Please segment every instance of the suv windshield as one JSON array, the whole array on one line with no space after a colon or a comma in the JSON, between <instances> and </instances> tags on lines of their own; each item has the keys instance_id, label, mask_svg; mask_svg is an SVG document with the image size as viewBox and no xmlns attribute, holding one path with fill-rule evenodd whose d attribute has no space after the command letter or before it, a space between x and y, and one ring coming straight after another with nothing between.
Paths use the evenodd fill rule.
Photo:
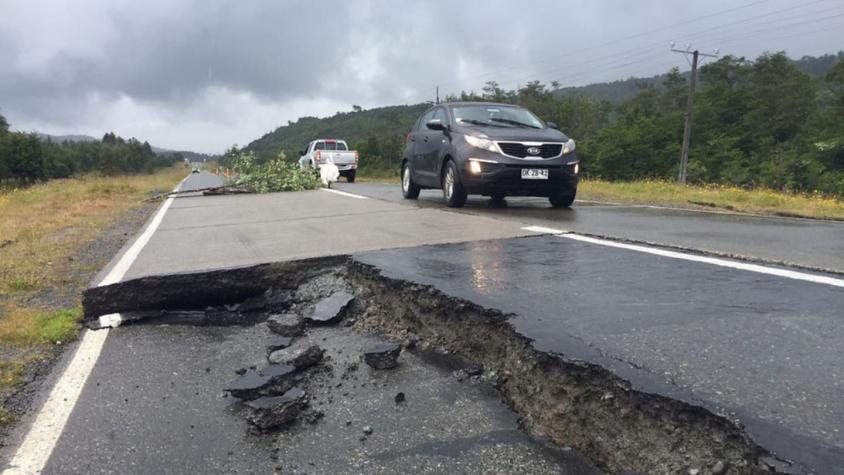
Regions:
<instances>
[{"instance_id":1,"label":"suv windshield","mask_svg":"<svg viewBox=\"0 0 844 475\"><path fill-rule=\"evenodd\" d=\"M452 108L453 113L456 121L462 125L512 127L544 128L542 121L526 109L518 107L473 105L469 106L456 106Z\"/></svg>"}]
</instances>

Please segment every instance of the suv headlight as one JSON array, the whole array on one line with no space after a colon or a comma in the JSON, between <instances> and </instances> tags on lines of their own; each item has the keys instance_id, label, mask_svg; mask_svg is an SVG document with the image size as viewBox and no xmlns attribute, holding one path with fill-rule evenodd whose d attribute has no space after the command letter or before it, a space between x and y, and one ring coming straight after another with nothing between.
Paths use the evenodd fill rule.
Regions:
<instances>
[{"instance_id":1,"label":"suv headlight","mask_svg":"<svg viewBox=\"0 0 844 475\"><path fill-rule=\"evenodd\" d=\"M464 135L465 139L471 146L497 153L502 153L496 143L491 140L470 135Z\"/></svg>"},{"instance_id":2,"label":"suv headlight","mask_svg":"<svg viewBox=\"0 0 844 475\"><path fill-rule=\"evenodd\" d=\"M576 147L575 141L573 139L569 139L565 144L563 148L562 154L564 155L575 151Z\"/></svg>"}]
</instances>

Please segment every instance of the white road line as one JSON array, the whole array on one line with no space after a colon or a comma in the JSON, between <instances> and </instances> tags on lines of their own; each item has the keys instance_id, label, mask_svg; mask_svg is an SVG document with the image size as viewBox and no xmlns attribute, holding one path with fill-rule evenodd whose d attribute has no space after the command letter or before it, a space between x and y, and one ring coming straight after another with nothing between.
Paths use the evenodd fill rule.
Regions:
<instances>
[{"instance_id":1,"label":"white road line","mask_svg":"<svg viewBox=\"0 0 844 475\"><path fill-rule=\"evenodd\" d=\"M16 452L7 469L3 473L7 475L17 474L28 475L41 473L52 452L87 379L97 360L107 336L107 330L95 331L88 330L83 336L80 344L71 362L54 387L23 442Z\"/></svg>"},{"instance_id":2,"label":"white road line","mask_svg":"<svg viewBox=\"0 0 844 475\"><path fill-rule=\"evenodd\" d=\"M364 196L333 189L324 188L320 188L320 190L329 192L344 196L345 196L358 199L368 199L368 197Z\"/></svg>"},{"instance_id":3,"label":"white road line","mask_svg":"<svg viewBox=\"0 0 844 475\"><path fill-rule=\"evenodd\" d=\"M526 227L522 227L521 229L526 231L539 233L544 234L562 234L566 232L566 231L558 229L540 226L528 226Z\"/></svg>"},{"instance_id":4,"label":"white road line","mask_svg":"<svg viewBox=\"0 0 844 475\"><path fill-rule=\"evenodd\" d=\"M49 458L60 436L79 397L87 379L96 363L108 335L107 329L97 331L85 330L79 345L72 359L52 389L45 403L36 417L29 431L10 462L8 468L3 471L3 475L32 475L41 473ZM173 202L173 198L168 198L161 206L153 219L142 234L124 254L99 285L101 286L119 282L159 226L167 210ZM186 176L173 191L178 190L187 178Z\"/></svg>"},{"instance_id":5,"label":"white road line","mask_svg":"<svg viewBox=\"0 0 844 475\"><path fill-rule=\"evenodd\" d=\"M703 263L724 267L771 275L786 278L839 287L844 287L844 279L840 279L831 277L794 271L790 270L740 262L673 251L594 238L568 233L570 234L559 234L558 237L605 246L629 250L677 259Z\"/></svg>"},{"instance_id":6,"label":"white road line","mask_svg":"<svg viewBox=\"0 0 844 475\"><path fill-rule=\"evenodd\" d=\"M99 284L97 286L104 286L119 282L125 275L129 268L136 259L142 249L143 249L159 226L167 210L173 202L174 198L168 198L159 209L153 219L144 231Z\"/></svg>"}]
</instances>

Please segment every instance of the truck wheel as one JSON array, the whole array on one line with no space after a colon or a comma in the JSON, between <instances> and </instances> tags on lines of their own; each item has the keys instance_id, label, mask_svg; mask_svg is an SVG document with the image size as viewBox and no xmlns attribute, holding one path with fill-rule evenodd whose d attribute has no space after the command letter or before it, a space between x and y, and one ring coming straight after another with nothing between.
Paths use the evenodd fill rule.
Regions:
<instances>
[{"instance_id":1,"label":"truck wheel","mask_svg":"<svg viewBox=\"0 0 844 475\"><path fill-rule=\"evenodd\" d=\"M353 183L355 182L356 174L356 170L351 170L346 173L346 178L348 183Z\"/></svg>"},{"instance_id":2,"label":"truck wheel","mask_svg":"<svg viewBox=\"0 0 844 475\"><path fill-rule=\"evenodd\" d=\"M567 190L559 192L554 194L549 197L549 202L553 208L567 208L571 206L575 200L576 193L576 189L571 190Z\"/></svg>"},{"instance_id":3,"label":"truck wheel","mask_svg":"<svg viewBox=\"0 0 844 475\"><path fill-rule=\"evenodd\" d=\"M463 207L467 198L467 194L462 184L456 164L450 159L446 164L442 179L442 183L443 193L447 206L455 208Z\"/></svg>"},{"instance_id":4,"label":"truck wheel","mask_svg":"<svg viewBox=\"0 0 844 475\"><path fill-rule=\"evenodd\" d=\"M420 191L420 187L418 185L414 184L412 180L410 167L408 163L404 163L402 167L402 194L405 199L417 199L419 195Z\"/></svg>"}]
</instances>

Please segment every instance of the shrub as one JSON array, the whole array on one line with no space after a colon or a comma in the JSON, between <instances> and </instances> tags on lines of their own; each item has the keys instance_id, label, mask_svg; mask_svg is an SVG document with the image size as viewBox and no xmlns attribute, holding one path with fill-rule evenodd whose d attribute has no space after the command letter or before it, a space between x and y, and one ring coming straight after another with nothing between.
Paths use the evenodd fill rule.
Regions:
<instances>
[{"instance_id":1,"label":"shrub","mask_svg":"<svg viewBox=\"0 0 844 475\"><path fill-rule=\"evenodd\" d=\"M232 184L257 193L312 190L318 188L320 184L319 177L312 168L302 168L297 164L287 162L282 152L275 159L262 163L257 163L252 152L240 152L231 159L232 170L236 173Z\"/></svg>"}]
</instances>

